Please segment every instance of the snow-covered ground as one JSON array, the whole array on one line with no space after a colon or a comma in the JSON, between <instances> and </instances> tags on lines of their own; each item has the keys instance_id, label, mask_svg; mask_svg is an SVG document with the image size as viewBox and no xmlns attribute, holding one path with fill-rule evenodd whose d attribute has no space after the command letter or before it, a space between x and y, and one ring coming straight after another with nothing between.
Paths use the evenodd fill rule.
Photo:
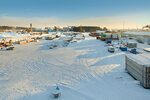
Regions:
<instances>
[{"instance_id":1,"label":"snow-covered ground","mask_svg":"<svg viewBox=\"0 0 150 100\"><path fill-rule=\"evenodd\" d=\"M150 32L134 32L128 31L130 32L124 32L127 34L139 35L143 35L150 36Z\"/></svg>"},{"instance_id":2,"label":"snow-covered ground","mask_svg":"<svg viewBox=\"0 0 150 100\"><path fill-rule=\"evenodd\" d=\"M16 50L10 51L0 51L0 58L1 56L0 65L0 100L53 100L52 95L56 85L60 87L62 94L59 100L150 100L150 89L145 89L125 71L125 53L120 51L116 49L115 53L110 53L108 52L104 42L95 39L95 37L89 37L86 33L85 40L79 41L80 42L71 43L66 47L60 47L52 49L49 49L49 45L56 40L52 41L42 40L38 43L32 43L21 45L15 45Z\"/></svg>"},{"instance_id":3,"label":"snow-covered ground","mask_svg":"<svg viewBox=\"0 0 150 100\"><path fill-rule=\"evenodd\" d=\"M3 39L7 39L8 41L11 40L16 41L26 39L30 37L30 34L21 34L17 33L13 32L15 33L9 32L5 33L1 33L0 36L0 41Z\"/></svg>"},{"instance_id":4,"label":"snow-covered ground","mask_svg":"<svg viewBox=\"0 0 150 100\"><path fill-rule=\"evenodd\" d=\"M40 36L44 37L47 36L51 36L51 33L49 34L35 35L31 35L28 33L23 34L14 32L6 32L4 33L0 33L0 41L3 41L1 40L6 39L7 43L9 40L15 41L13 42L24 40L30 39L34 37L39 37Z\"/></svg>"}]
</instances>

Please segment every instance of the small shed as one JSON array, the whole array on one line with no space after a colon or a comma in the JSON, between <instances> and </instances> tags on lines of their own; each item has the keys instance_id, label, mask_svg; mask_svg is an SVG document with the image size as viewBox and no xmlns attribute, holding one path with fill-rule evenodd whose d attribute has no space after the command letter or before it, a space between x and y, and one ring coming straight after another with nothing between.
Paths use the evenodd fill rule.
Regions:
<instances>
[{"instance_id":1,"label":"small shed","mask_svg":"<svg viewBox=\"0 0 150 100\"><path fill-rule=\"evenodd\" d=\"M127 44L128 48L137 48L137 43L135 42L128 42Z\"/></svg>"},{"instance_id":2,"label":"small shed","mask_svg":"<svg viewBox=\"0 0 150 100\"><path fill-rule=\"evenodd\" d=\"M140 81L141 85L145 88L150 88L150 54L148 53L144 53L146 54L142 54L134 55L130 54L126 56L126 69L129 73L129 74L135 78L136 80Z\"/></svg>"}]
</instances>

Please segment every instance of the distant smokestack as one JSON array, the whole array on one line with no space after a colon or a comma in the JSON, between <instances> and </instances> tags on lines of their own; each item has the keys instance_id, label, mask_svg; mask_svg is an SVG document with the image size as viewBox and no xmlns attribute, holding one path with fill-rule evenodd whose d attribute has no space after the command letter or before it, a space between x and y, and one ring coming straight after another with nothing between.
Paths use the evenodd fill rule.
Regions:
<instances>
[{"instance_id":1,"label":"distant smokestack","mask_svg":"<svg viewBox=\"0 0 150 100\"><path fill-rule=\"evenodd\" d=\"M32 22L30 25L30 32L32 32Z\"/></svg>"}]
</instances>

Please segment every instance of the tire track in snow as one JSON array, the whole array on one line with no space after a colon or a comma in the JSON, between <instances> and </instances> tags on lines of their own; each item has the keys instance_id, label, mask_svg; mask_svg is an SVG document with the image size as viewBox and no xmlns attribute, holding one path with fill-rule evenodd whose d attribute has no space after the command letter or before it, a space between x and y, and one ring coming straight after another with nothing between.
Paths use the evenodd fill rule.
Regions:
<instances>
[{"instance_id":1,"label":"tire track in snow","mask_svg":"<svg viewBox=\"0 0 150 100\"><path fill-rule=\"evenodd\" d=\"M102 60L116 56L123 55L125 53L123 52L119 53L118 53L111 55L103 57L96 58L92 59L87 59L87 62L89 62L88 66L89 64L89 67Z\"/></svg>"}]
</instances>

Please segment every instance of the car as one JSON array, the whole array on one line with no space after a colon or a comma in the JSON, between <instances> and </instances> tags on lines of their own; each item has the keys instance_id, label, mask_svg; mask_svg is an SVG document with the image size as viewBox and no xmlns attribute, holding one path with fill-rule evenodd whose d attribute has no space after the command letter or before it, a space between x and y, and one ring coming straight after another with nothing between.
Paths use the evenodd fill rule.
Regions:
<instances>
[{"instance_id":1,"label":"car","mask_svg":"<svg viewBox=\"0 0 150 100\"><path fill-rule=\"evenodd\" d=\"M108 51L112 53L116 52L115 51L115 50L113 46L108 46Z\"/></svg>"},{"instance_id":2,"label":"car","mask_svg":"<svg viewBox=\"0 0 150 100\"><path fill-rule=\"evenodd\" d=\"M14 50L16 48L12 46L7 48L5 49L7 50Z\"/></svg>"},{"instance_id":3,"label":"car","mask_svg":"<svg viewBox=\"0 0 150 100\"><path fill-rule=\"evenodd\" d=\"M98 39L99 39L102 37L100 36L95 37Z\"/></svg>"}]
</instances>

